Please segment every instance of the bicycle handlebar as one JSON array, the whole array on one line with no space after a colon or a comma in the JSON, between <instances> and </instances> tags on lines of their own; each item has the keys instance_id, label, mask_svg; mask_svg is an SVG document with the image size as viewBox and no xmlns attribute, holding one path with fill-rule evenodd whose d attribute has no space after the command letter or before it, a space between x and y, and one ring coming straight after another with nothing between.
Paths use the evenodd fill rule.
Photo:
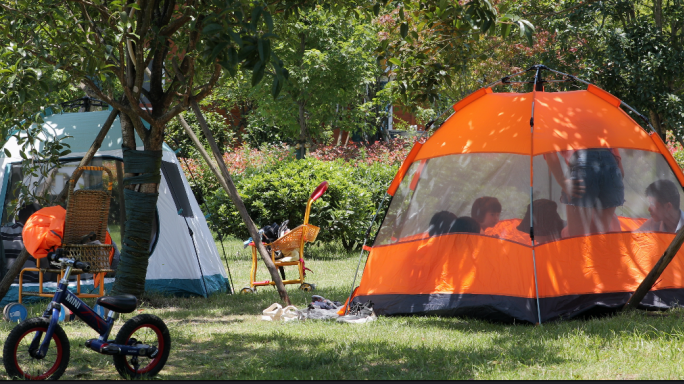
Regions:
<instances>
[{"instance_id":1,"label":"bicycle handlebar","mask_svg":"<svg viewBox=\"0 0 684 384\"><path fill-rule=\"evenodd\" d=\"M89 263L75 260L70 258L61 257L61 248L54 252L48 253L48 261L72 266L75 268L83 270L84 272L88 272L91 267Z\"/></svg>"},{"instance_id":2,"label":"bicycle handlebar","mask_svg":"<svg viewBox=\"0 0 684 384\"><path fill-rule=\"evenodd\" d=\"M74 266L75 268L83 270L84 272L88 272L89 271L91 267L89 263L79 261L75 261L74 264Z\"/></svg>"}]
</instances>

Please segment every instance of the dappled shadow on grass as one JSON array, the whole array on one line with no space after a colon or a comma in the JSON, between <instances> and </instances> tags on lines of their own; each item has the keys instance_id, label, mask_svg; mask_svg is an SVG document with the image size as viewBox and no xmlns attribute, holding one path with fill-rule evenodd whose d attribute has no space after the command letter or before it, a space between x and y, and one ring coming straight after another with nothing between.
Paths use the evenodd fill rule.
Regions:
<instances>
[{"instance_id":1,"label":"dappled shadow on grass","mask_svg":"<svg viewBox=\"0 0 684 384\"><path fill-rule=\"evenodd\" d=\"M558 322L559 327L569 328L574 332L580 332L584 334L608 340L616 339L626 336L635 336L645 340L657 339L666 340L684 339L684 327L682 321L684 314L684 309L677 308L662 312L656 312L661 315L654 316L651 311L640 310L624 313L617 313L585 320L580 319Z\"/></svg>"},{"instance_id":2,"label":"dappled shadow on grass","mask_svg":"<svg viewBox=\"0 0 684 384\"><path fill-rule=\"evenodd\" d=\"M590 339L592 343L602 347L609 343L626 338L638 338L644 340L653 340L657 339L665 341L680 340L684 337L684 326L682 322L684 315L684 309L675 309L666 312L662 315L654 316L649 312L640 310L629 313L620 313L587 319L577 319L549 322L541 326L526 324L506 325L493 323L481 320L464 318L430 317L411 316L411 326L429 329L437 328L446 332L454 331L475 334L497 333L504 332L511 335L513 340L524 340L528 341L569 339L575 337Z\"/></svg>"},{"instance_id":3,"label":"dappled shadow on grass","mask_svg":"<svg viewBox=\"0 0 684 384\"><path fill-rule=\"evenodd\" d=\"M474 347L466 346L449 348L399 339L395 342L375 339L349 341L335 336L342 327L369 327L374 325L354 325L330 323L327 337L297 336L276 330L270 334L235 334L229 333L212 336L211 340L198 344L196 353L204 353L216 349L230 351L221 363L225 371L216 371L216 378L255 379L397 379L463 379L476 378L475 371L488 370L499 363L498 369L514 369L518 366L532 364L551 365L565 362L558 348L547 343L521 340L510 334L500 334L490 343ZM193 377L197 373L174 371L173 375L181 379ZM212 373L204 370L201 375L211 377ZM291 326L307 327L305 323ZM501 365L504 355L507 363Z\"/></svg>"},{"instance_id":4,"label":"dappled shadow on grass","mask_svg":"<svg viewBox=\"0 0 684 384\"><path fill-rule=\"evenodd\" d=\"M177 316L185 317L192 313L198 316L202 316L219 313L223 315L252 315L261 314L264 309L274 303L283 303L274 287L257 287L257 293L228 295L224 294L216 294L206 298L179 298L147 295L140 308L173 309L173 311L167 312L163 315L172 317ZM317 294L334 301L344 302L349 294L348 290L339 287L321 288L311 292L302 291L293 286L288 286L288 294L293 305L300 309L305 308L312 301L311 296ZM202 302L198 306L198 301Z\"/></svg>"},{"instance_id":5,"label":"dappled shadow on grass","mask_svg":"<svg viewBox=\"0 0 684 384\"><path fill-rule=\"evenodd\" d=\"M160 378L193 379L466 379L489 377L515 377L520 374L532 376L543 368L556 378L572 378L572 368L584 364L595 364L616 351L650 340L665 341L658 346L676 345L684 338L682 322L684 311L680 309L660 313L657 317L642 311L592 319L551 322L541 326L497 324L475 319L419 316L381 317L375 322L367 324L340 324L333 321L313 321L273 324L256 320L264 306L278 297L275 291L252 295L211 297L191 307L192 299L183 299L183 306L168 306L153 312L164 319L172 333L172 355ZM64 326L72 343L72 360L64 379L114 379L119 378L109 358L83 348L84 340L97 336L82 323L69 323ZM291 292L294 301L311 297L311 293L302 292L299 299ZM336 290L329 290L324 294L332 296ZM238 301L244 301L243 306L236 309ZM124 322L119 320L115 333Z\"/></svg>"}]
</instances>

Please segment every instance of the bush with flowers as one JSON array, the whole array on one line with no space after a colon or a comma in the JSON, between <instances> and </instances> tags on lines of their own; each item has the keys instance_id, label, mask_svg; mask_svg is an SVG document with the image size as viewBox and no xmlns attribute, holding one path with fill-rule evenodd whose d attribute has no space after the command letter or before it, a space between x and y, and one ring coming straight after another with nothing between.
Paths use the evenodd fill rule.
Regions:
<instances>
[{"instance_id":1,"label":"bush with flowers","mask_svg":"<svg viewBox=\"0 0 684 384\"><path fill-rule=\"evenodd\" d=\"M389 143L377 143L367 146L356 144L341 146L323 146L313 151L303 160L294 160L294 150L286 146L264 146L259 149L244 147L223 155L239 192L252 218L259 227L289 220L289 227L293 228L302 223L307 199L315 187L324 180L329 181L329 190L312 206L311 223L323 228L318 237L321 241L339 240L349 250L360 246L371 218L402 161L410 150L411 144L409 140L397 139ZM243 238L249 236L238 212L211 172L201 159L184 159L180 162L199 201L206 201L205 209L210 227L215 231Z\"/></svg>"}]
</instances>

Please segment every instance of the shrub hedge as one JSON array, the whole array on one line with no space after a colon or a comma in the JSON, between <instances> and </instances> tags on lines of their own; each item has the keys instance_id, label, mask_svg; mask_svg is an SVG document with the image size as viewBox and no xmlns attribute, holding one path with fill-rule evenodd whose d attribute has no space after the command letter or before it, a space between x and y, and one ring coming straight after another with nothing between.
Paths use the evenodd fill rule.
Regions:
<instances>
[{"instance_id":1,"label":"shrub hedge","mask_svg":"<svg viewBox=\"0 0 684 384\"><path fill-rule=\"evenodd\" d=\"M311 192L325 179L329 184L328 190L312 207L310 223L322 228L317 239L324 241L340 241L348 250L360 247L371 219L401 163L412 147L411 141L399 138L388 143L380 142L367 146L356 144L341 146L321 146L304 160L295 160L293 149L284 144L264 146L258 149L243 147L224 154L224 158L237 188L252 218L259 227L288 220L290 229L303 223L306 204ZM244 238L250 236L236 209L211 172L201 159L181 159L181 164L194 193L207 217L210 228L218 233ZM374 229L380 225L378 219Z\"/></svg>"},{"instance_id":2,"label":"shrub hedge","mask_svg":"<svg viewBox=\"0 0 684 384\"><path fill-rule=\"evenodd\" d=\"M306 204L311 193L323 180L328 181L329 187L324 196L313 204L310 216L310 223L322 228L317 239L324 241L340 240L346 249L352 249L360 246L371 218L399 166L379 163L353 165L340 159L329 161L325 161L310 157L303 160L286 162L274 169L241 177L235 184L252 218L259 227L275 222L279 224L289 219L289 228L293 228L303 223ZM221 188L205 194L208 210L211 214L209 222L213 230L244 238L249 236L240 216L227 195Z\"/></svg>"}]
</instances>

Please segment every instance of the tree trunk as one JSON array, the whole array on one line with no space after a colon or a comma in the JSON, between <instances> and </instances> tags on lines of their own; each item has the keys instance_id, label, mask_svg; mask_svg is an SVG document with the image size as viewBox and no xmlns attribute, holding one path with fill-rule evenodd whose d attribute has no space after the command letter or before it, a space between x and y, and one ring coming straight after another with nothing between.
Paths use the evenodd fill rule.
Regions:
<instances>
[{"instance_id":1,"label":"tree trunk","mask_svg":"<svg viewBox=\"0 0 684 384\"><path fill-rule=\"evenodd\" d=\"M11 285L18 276L28 258L31 256L26 249L23 249L20 254L17 258L8 269L7 272L0 282L0 300L2 300L10 289Z\"/></svg>"},{"instance_id":2,"label":"tree trunk","mask_svg":"<svg viewBox=\"0 0 684 384\"><path fill-rule=\"evenodd\" d=\"M675 237L664 253L630 298L623 308L623 310L629 310L637 308L641 301L653 286L679 250L684 242L684 227L677 232Z\"/></svg>"},{"instance_id":3,"label":"tree trunk","mask_svg":"<svg viewBox=\"0 0 684 384\"><path fill-rule=\"evenodd\" d=\"M305 116L305 105L304 101L298 101L299 112L298 117L300 127L299 144L300 148L298 150L298 154L297 158L301 159L305 158L306 154L306 146L308 143L307 136L308 138Z\"/></svg>"},{"instance_id":4,"label":"tree trunk","mask_svg":"<svg viewBox=\"0 0 684 384\"><path fill-rule=\"evenodd\" d=\"M10 289L12 283L18 276L25 263L31 255L24 248L20 254L10 267L0 283L0 300L2 300ZM91 162L94 155L99 149L106 135L114 121L118 113L118 109L111 112L111 113L84 157L80 161L79 166L86 166ZM63 190L53 202L62 202L66 197L68 189L66 186Z\"/></svg>"},{"instance_id":5,"label":"tree trunk","mask_svg":"<svg viewBox=\"0 0 684 384\"><path fill-rule=\"evenodd\" d=\"M121 114L121 120L124 157L124 176L123 180L126 221L124 225L120 261L118 265L116 278L111 294L132 294L139 298L144 293L147 268L149 264L151 232L153 220L156 214L156 208L158 197L158 188L161 177L160 173L162 154L161 147L136 151L134 123L127 114Z\"/></svg>"},{"instance_id":6,"label":"tree trunk","mask_svg":"<svg viewBox=\"0 0 684 384\"><path fill-rule=\"evenodd\" d=\"M209 143L216 161L220 170L216 168L203 147L192 130L182 117L178 115L179 120L184 129L204 158L224 189L228 194L240 213L241 217L245 223L252 238L271 276L281 298L285 304L290 305L290 300L281 278L270 256L262 243L258 230L252 220L231 178L212 133L209 128L197 103L193 102L191 106L196 115L205 136Z\"/></svg>"},{"instance_id":7,"label":"tree trunk","mask_svg":"<svg viewBox=\"0 0 684 384\"><path fill-rule=\"evenodd\" d=\"M665 133L661 124L660 116L659 116L657 112L653 110L649 110L649 113L650 121L657 133L658 133L662 138Z\"/></svg>"},{"instance_id":8,"label":"tree trunk","mask_svg":"<svg viewBox=\"0 0 684 384\"><path fill-rule=\"evenodd\" d=\"M120 239L123 240L124 238L124 234L126 218L125 203L124 189L123 180L123 167L121 163L117 161L116 163L117 177L117 191L119 198L119 207L120 221L119 219L120 227ZM123 244L119 244L120 247Z\"/></svg>"},{"instance_id":9,"label":"tree trunk","mask_svg":"<svg viewBox=\"0 0 684 384\"><path fill-rule=\"evenodd\" d=\"M662 33L663 27L663 17L662 4L662 0L655 0L654 3L654 17L656 26L658 30L658 31Z\"/></svg>"},{"instance_id":10,"label":"tree trunk","mask_svg":"<svg viewBox=\"0 0 684 384\"><path fill-rule=\"evenodd\" d=\"M298 120L300 127L300 132L298 144L299 146L296 159L304 159L306 155L306 147L308 135L305 116L305 97L304 92L302 89L299 94L299 100L297 101L298 109ZM299 59L297 64L302 70L304 61L304 56L306 48L306 35L302 32L298 34L300 38L299 53Z\"/></svg>"}]
</instances>

